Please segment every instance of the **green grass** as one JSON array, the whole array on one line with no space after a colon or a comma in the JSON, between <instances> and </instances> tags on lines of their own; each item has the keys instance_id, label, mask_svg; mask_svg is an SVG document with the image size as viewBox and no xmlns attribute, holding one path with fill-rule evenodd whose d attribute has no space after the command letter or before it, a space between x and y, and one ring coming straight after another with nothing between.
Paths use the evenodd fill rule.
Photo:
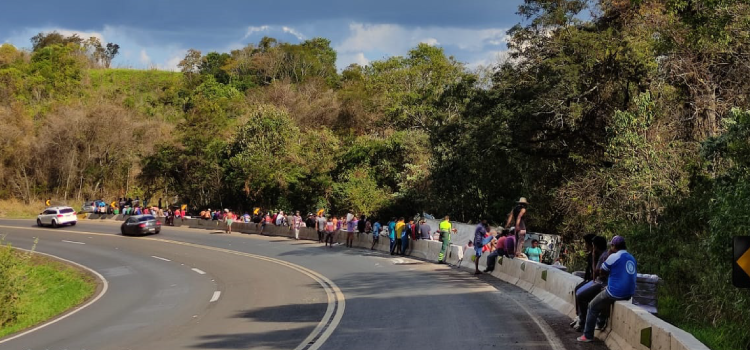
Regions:
<instances>
[{"instance_id":1,"label":"green grass","mask_svg":"<svg viewBox=\"0 0 750 350\"><path fill-rule=\"evenodd\" d=\"M685 307L686 303L671 295L664 293L660 293L659 298L659 317L672 324L690 333L712 350L743 350L750 349L750 335L747 330L741 325L723 323L714 325L715 324L704 323L693 320L687 319L688 311Z\"/></svg>"},{"instance_id":2,"label":"green grass","mask_svg":"<svg viewBox=\"0 0 750 350\"><path fill-rule=\"evenodd\" d=\"M0 200L0 218L34 219L35 219L40 212L44 210L45 206L42 200L27 204L22 201L15 199L11 199L7 200Z\"/></svg>"},{"instance_id":3,"label":"green grass","mask_svg":"<svg viewBox=\"0 0 750 350\"><path fill-rule=\"evenodd\" d=\"M20 331L45 321L65 311L82 303L90 297L96 290L96 283L93 277L79 270L52 259L15 250L6 245L0 245L0 278L4 284L0 288L0 338L1 337Z\"/></svg>"}]
</instances>

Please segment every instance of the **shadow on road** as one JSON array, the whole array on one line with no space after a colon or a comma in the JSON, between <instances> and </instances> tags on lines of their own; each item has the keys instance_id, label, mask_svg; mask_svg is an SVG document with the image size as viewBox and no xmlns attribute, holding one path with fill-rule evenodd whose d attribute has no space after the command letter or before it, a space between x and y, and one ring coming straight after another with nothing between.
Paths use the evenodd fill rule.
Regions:
<instances>
[{"instance_id":1,"label":"shadow on road","mask_svg":"<svg viewBox=\"0 0 750 350\"><path fill-rule=\"evenodd\" d=\"M192 348L209 349L240 349L257 348L280 349L292 349L299 345L301 341L311 333L315 326L311 326L292 329L271 331L256 333L220 334L203 336L199 338L201 342L192 346Z\"/></svg>"},{"instance_id":2,"label":"shadow on road","mask_svg":"<svg viewBox=\"0 0 750 350\"><path fill-rule=\"evenodd\" d=\"M316 303L314 304L296 304L276 306L238 312L234 317L237 318L245 318L260 322L293 322L297 323L308 322L319 322L323 317L327 307L327 303ZM317 284L315 287L319 287Z\"/></svg>"}]
</instances>

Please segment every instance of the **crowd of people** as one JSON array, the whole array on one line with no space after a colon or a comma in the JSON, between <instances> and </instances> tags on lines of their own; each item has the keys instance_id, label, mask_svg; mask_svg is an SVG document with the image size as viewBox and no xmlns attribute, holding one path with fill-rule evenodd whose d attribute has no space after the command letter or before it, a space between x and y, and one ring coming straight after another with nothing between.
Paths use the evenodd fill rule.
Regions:
<instances>
[{"instance_id":1,"label":"crowd of people","mask_svg":"<svg viewBox=\"0 0 750 350\"><path fill-rule=\"evenodd\" d=\"M617 300L628 300L634 295L637 281L637 264L635 258L627 251L627 247L624 237L616 236L608 243L605 237L589 234L584 237L587 265L583 281L574 289L577 316L569 326L584 334L577 339L580 342L593 342L594 330L602 330L606 327L610 308Z\"/></svg>"},{"instance_id":2,"label":"crowd of people","mask_svg":"<svg viewBox=\"0 0 750 350\"><path fill-rule=\"evenodd\" d=\"M458 232L446 215L435 230L421 217L408 218L394 217L387 221L371 217L349 213L345 215L326 215L322 209L315 214L309 212L304 219L299 211L289 216L283 211L261 213L259 208L239 216L230 209L214 210L210 208L199 212L199 219L224 222L226 232L230 234L233 222L254 223L262 234L267 225L283 226L293 230L295 239L299 240L300 229L308 227L316 229L318 242L333 248L339 233L346 234L346 247L353 247L355 234L372 234L372 245L370 249L374 250L381 238L389 239L390 255L407 255L414 240L434 240L442 242L437 264L447 264L446 257L451 244L451 237ZM636 279L636 260L628 253L624 237L616 236L608 243L605 237L589 234L584 237L587 265L584 275L584 281L574 288L577 318L569 325L584 334L576 340L583 342L592 342L595 329L605 329L609 308L615 301L631 299L635 291ZM474 250L472 257L476 274L492 272L499 257L513 258L520 257L540 263L543 255L538 241L533 239L529 247L525 247L526 229L525 218L529 202L521 197L509 214L504 226L492 228L486 220L480 220L474 231L474 238L466 243L459 251L458 262L459 267L467 251ZM166 224L172 225L175 219L186 217L185 207L162 209L160 202L158 206L148 206L137 198L122 198L107 205L101 200L93 202L98 211L131 215L153 215L166 217ZM488 253L485 270L479 271L480 257Z\"/></svg>"}]
</instances>

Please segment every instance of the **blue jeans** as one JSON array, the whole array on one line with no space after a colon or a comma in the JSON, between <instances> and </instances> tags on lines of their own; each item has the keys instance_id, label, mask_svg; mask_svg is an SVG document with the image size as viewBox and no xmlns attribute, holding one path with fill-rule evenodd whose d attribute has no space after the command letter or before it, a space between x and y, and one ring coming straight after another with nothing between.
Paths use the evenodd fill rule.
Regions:
<instances>
[{"instance_id":1,"label":"blue jeans","mask_svg":"<svg viewBox=\"0 0 750 350\"><path fill-rule=\"evenodd\" d=\"M597 319L601 313L605 311L614 304L617 300L625 300L630 299L617 299L613 297L604 289L589 303L584 330L584 336L588 339L593 339Z\"/></svg>"},{"instance_id":2,"label":"blue jeans","mask_svg":"<svg viewBox=\"0 0 750 350\"><path fill-rule=\"evenodd\" d=\"M404 233L401 239L401 253L402 255L406 255L407 249L409 244L409 240L407 235Z\"/></svg>"}]
</instances>

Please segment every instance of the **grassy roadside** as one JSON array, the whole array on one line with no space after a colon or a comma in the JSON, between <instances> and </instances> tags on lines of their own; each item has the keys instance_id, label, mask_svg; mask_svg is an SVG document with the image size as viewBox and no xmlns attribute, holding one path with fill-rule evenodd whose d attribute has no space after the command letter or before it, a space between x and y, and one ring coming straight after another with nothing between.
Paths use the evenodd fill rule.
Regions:
<instances>
[{"instance_id":1,"label":"grassy roadside","mask_svg":"<svg viewBox=\"0 0 750 350\"><path fill-rule=\"evenodd\" d=\"M50 258L37 255L14 249L0 241L0 297L0 338L41 323L87 300L96 291L96 281L93 277L77 269Z\"/></svg>"},{"instance_id":2,"label":"grassy roadside","mask_svg":"<svg viewBox=\"0 0 750 350\"><path fill-rule=\"evenodd\" d=\"M35 219L40 212L44 210L45 206L43 201L27 204L17 199L6 199L4 200L0 200L0 218Z\"/></svg>"}]
</instances>

